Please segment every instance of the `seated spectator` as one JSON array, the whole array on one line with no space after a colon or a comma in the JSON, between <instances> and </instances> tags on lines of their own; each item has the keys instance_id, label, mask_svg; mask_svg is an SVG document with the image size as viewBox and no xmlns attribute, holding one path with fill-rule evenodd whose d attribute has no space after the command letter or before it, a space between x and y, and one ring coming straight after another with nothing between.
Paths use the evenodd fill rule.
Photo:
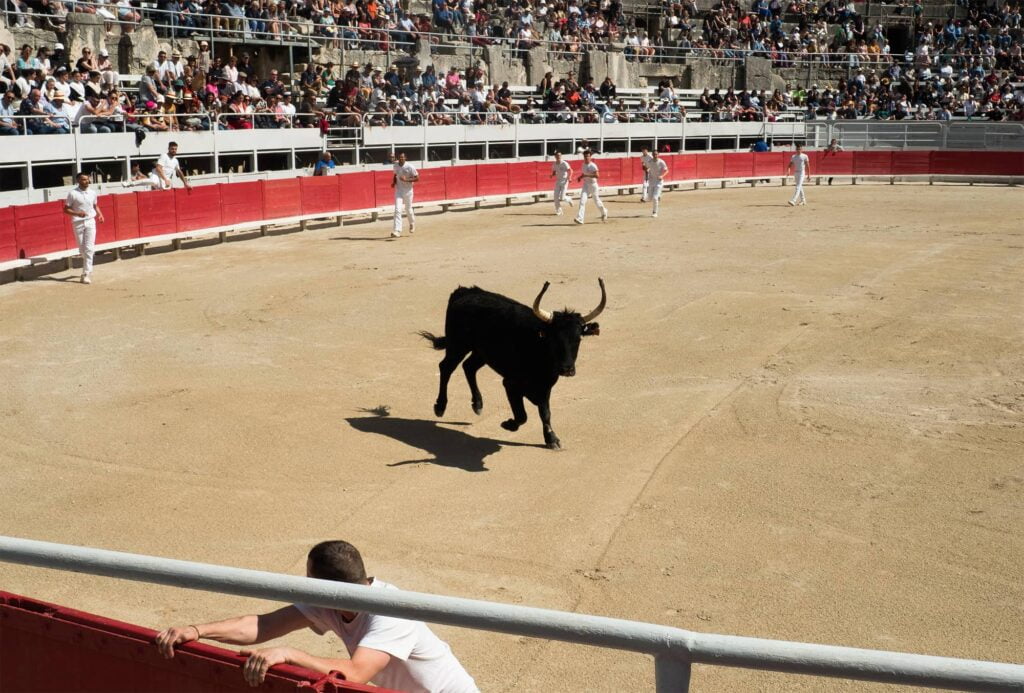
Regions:
<instances>
[{"instance_id":1,"label":"seated spectator","mask_svg":"<svg viewBox=\"0 0 1024 693\"><path fill-rule=\"evenodd\" d=\"M0 98L0 134L5 136L22 134L22 128L18 120L13 117L19 113L14 107L14 92L11 90L6 90Z\"/></svg>"},{"instance_id":2,"label":"seated spectator","mask_svg":"<svg viewBox=\"0 0 1024 693\"><path fill-rule=\"evenodd\" d=\"M39 88L32 88L27 98L23 99L19 108L19 114L25 116L35 116L26 119L26 134L30 135L53 134L68 134L70 130L70 125L65 116L57 111L53 105L43 100Z\"/></svg>"}]
</instances>

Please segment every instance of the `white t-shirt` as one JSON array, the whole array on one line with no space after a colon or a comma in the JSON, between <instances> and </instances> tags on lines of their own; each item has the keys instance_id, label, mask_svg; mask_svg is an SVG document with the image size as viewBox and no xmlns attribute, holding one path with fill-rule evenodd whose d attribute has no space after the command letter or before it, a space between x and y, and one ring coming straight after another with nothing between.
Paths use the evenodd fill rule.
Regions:
<instances>
[{"instance_id":1,"label":"white t-shirt","mask_svg":"<svg viewBox=\"0 0 1024 693\"><path fill-rule=\"evenodd\" d=\"M655 161L652 156L652 162L649 169L650 180L656 183L660 183L664 177L668 172L668 167L666 162L660 158Z\"/></svg>"},{"instance_id":2,"label":"white t-shirt","mask_svg":"<svg viewBox=\"0 0 1024 693\"><path fill-rule=\"evenodd\" d=\"M653 161L653 157L650 153L641 155L641 163L643 168L645 172L649 172L651 165Z\"/></svg>"},{"instance_id":3,"label":"white t-shirt","mask_svg":"<svg viewBox=\"0 0 1024 693\"><path fill-rule=\"evenodd\" d=\"M801 153L799 154L795 154L791 157L791 161L790 163L794 170L794 175L799 176L803 176L806 170L809 166L809 157L805 154Z\"/></svg>"},{"instance_id":4,"label":"white t-shirt","mask_svg":"<svg viewBox=\"0 0 1024 693\"><path fill-rule=\"evenodd\" d=\"M562 161L552 163L552 172L556 178L556 182L561 183L567 182L571 173L571 165L563 159Z\"/></svg>"},{"instance_id":5,"label":"white t-shirt","mask_svg":"<svg viewBox=\"0 0 1024 693\"><path fill-rule=\"evenodd\" d=\"M150 175L151 180L165 189L172 186L175 175L180 172L180 166L177 157L172 157L165 152L158 159L157 164L162 170L170 185L165 185L155 170Z\"/></svg>"},{"instance_id":6,"label":"white t-shirt","mask_svg":"<svg viewBox=\"0 0 1024 693\"><path fill-rule=\"evenodd\" d=\"M407 193L411 193L413 189L413 181L418 175L416 168L410 163L406 162L403 166L397 163L394 164L394 173L396 178L395 189L397 194L405 195Z\"/></svg>"},{"instance_id":7,"label":"white t-shirt","mask_svg":"<svg viewBox=\"0 0 1024 693\"><path fill-rule=\"evenodd\" d=\"M596 175L599 171L598 166L592 160L591 162L583 164L582 173L586 176ZM582 183L584 188L589 191L597 189L598 185L597 179L589 177L584 177Z\"/></svg>"},{"instance_id":8,"label":"white t-shirt","mask_svg":"<svg viewBox=\"0 0 1024 693\"><path fill-rule=\"evenodd\" d=\"M95 191L91 189L87 189L83 190L77 187L70 191L66 200L66 207L70 208L73 212L85 212L87 216L83 217L73 216L72 222L80 224L93 219L96 217L95 207L97 200L97 195Z\"/></svg>"},{"instance_id":9,"label":"white t-shirt","mask_svg":"<svg viewBox=\"0 0 1024 693\"><path fill-rule=\"evenodd\" d=\"M313 624L313 630L320 634L332 631L342 639L350 656L361 646L387 653L392 657L387 666L372 679L375 684L382 687L415 693L479 693L474 681L457 660L446 643L440 639L422 622L360 612L351 622L345 623L339 610L296 604L296 608ZM375 578L371 584L372 589L398 589L392 585Z\"/></svg>"}]
</instances>

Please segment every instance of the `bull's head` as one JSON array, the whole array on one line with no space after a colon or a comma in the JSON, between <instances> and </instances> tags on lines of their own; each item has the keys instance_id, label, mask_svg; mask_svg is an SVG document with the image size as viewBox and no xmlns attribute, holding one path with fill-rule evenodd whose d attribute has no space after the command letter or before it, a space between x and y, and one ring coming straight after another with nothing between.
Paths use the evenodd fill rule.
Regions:
<instances>
[{"instance_id":1,"label":"bull's head","mask_svg":"<svg viewBox=\"0 0 1024 693\"><path fill-rule=\"evenodd\" d=\"M604 310L606 303L606 293L603 279L598 279L601 291L601 303L592 311L585 315L570 311L558 311L551 313L541 308L540 303L550 284L547 281L533 303L533 310L536 317L544 323L539 336L544 342L555 371L558 375L570 377L575 375L576 370L575 365L581 338L599 334L599 325L592 321Z\"/></svg>"}]
</instances>

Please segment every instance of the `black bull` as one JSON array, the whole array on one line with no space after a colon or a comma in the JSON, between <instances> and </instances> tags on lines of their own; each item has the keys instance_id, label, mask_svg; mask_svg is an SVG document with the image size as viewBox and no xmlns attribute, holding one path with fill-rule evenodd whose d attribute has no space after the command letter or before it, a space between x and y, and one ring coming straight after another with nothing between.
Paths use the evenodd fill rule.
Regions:
<instances>
[{"instance_id":1,"label":"black bull","mask_svg":"<svg viewBox=\"0 0 1024 693\"><path fill-rule=\"evenodd\" d=\"M538 407L547 448L559 448L561 443L551 427L549 402L552 389L560 376L575 376L575 364L582 336L599 335L599 325L592 321L605 309L606 297L603 279L599 279L601 298L599 306L585 316L568 310L549 313L539 306L550 284L546 281L531 308L509 298L474 287L459 287L450 296L445 317L445 336L438 337L428 332L419 333L438 350L447 350L440 364L440 388L434 408L436 416L443 416L447 406L447 385L454 370L461 362L471 393L473 411L478 414L483 410L483 400L476 381L477 371L486 364L500 375L514 416L501 424L506 430L515 431L527 421L524 397Z\"/></svg>"}]
</instances>

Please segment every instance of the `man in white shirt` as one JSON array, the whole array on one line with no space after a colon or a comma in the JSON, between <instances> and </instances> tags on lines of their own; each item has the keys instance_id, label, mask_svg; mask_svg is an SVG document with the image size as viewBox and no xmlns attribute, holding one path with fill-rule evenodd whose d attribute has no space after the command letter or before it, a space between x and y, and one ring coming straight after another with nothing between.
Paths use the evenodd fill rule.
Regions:
<instances>
[{"instance_id":1,"label":"man in white shirt","mask_svg":"<svg viewBox=\"0 0 1024 693\"><path fill-rule=\"evenodd\" d=\"M96 231L96 218L104 222L104 217L98 206L97 196L95 191L89 189L90 179L88 174L81 172L77 175L78 186L69 193L64 206L64 213L72 217L72 228L76 238L82 259L82 266L81 283L86 284L91 284L91 279Z\"/></svg>"},{"instance_id":2,"label":"man in white shirt","mask_svg":"<svg viewBox=\"0 0 1024 693\"><path fill-rule=\"evenodd\" d=\"M649 198L649 174L650 168L653 158L648 147L645 146L641 148L641 164L643 172L643 180L641 188L641 202L647 202Z\"/></svg>"},{"instance_id":3,"label":"man in white shirt","mask_svg":"<svg viewBox=\"0 0 1024 693\"><path fill-rule=\"evenodd\" d=\"M660 200L664 178L668 172L668 167L665 161L659 157L657 150L652 153L651 162L648 169L649 180L647 186L647 191L649 198L653 200L652 218L657 218L659 210Z\"/></svg>"},{"instance_id":4,"label":"man in white shirt","mask_svg":"<svg viewBox=\"0 0 1024 693\"><path fill-rule=\"evenodd\" d=\"M180 177L186 189L191 189L191 184L181 168L177 155L178 143L170 142L168 146L168 151L160 156L149 175L146 179L121 182L124 187L148 187L152 190L167 190L173 188L173 180L175 176Z\"/></svg>"},{"instance_id":5,"label":"man in white shirt","mask_svg":"<svg viewBox=\"0 0 1024 693\"><path fill-rule=\"evenodd\" d=\"M280 664L291 664L323 673L338 671L349 681L360 683L372 681L379 686L395 690L431 693L479 693L475 682L458 661L447 644L441 640L422 622L366 613L295 604L267 614L243 616L216 622L165 629L157 636L156 644L161 654L173 658L175 645L206 638L237 645L252 645L268 641L307 627L320 635L332 631L343 641L350 656L348 660L315 656L291 647L242 650L241 654L249 656L242 672L246 682L253 686L260 685L271 667ZM314 546L307 556L306 571L307 577L368 586L376 590L397 589L389 584L367 575L361 556L355 547L345 541L327 541Z\"/></svg>"},{"instance_id":6,"label":"man in white shirt","mask_svg":"<svg viewBox=\"0 0 1024 693\"><path fill-rule=\"evenodd\" d=\"M563 212L561 206L562 202L566 203L571 207L572 203L567 194L567 190L570 176L572 171L571 166L568 162L563 160L561 152L556 150L554 154L554 161L551 176L555 178L555 186L553 196L556 215L562 216Z\"/></svg>"},{"instance_id":7,"label":"man in white shirt","mask_svg":"<svg viewBox=\"0 0 1024 693\"><path fill-rule=\"evenodd\" d=\"M395 190L394 205L394 222L391 236L398 239L401 235L402 227L402 206L404 205L405 211L409 218L409 233L413 234L415 227L415 218L413 210L413 184L418 181L418 172L414 166L407 162L405 154L400 152L394 166L394 172L392 186Z\"/></svg>"},{"instance_id":8,"label":"man in white shirt","mask_svg":"<svg viewBox=\"0 0 1024 693\"><path fill-rule=\"evenodd\" d=\"M607 219L608 213L599 196L598 189L599 170L597 165L592 159L592 154L590 150L583 151L584 161L581 173L576 180L582 181L582 189L580 195L580 203L577 215L573 222L583 225L584 221L585 209L588 198L592 198L595 205L601 213L602 223Z\"/></svg>"},{"instance_id":9,"label":"man in white shirt","mask_svg":"<svg viewBox=\"0 0 1024 693\"><path fill-rule=\"evenodd\" d=\"M803 185L806 178L810 173L809 157L803 153L803 144L796 144L796 153L792 156L788 165L787 172L792 171L794 176L795 186L795 192L793 197L788 203L790 206L805 205L806 202Z\"/></svg>"}]
</instances>

